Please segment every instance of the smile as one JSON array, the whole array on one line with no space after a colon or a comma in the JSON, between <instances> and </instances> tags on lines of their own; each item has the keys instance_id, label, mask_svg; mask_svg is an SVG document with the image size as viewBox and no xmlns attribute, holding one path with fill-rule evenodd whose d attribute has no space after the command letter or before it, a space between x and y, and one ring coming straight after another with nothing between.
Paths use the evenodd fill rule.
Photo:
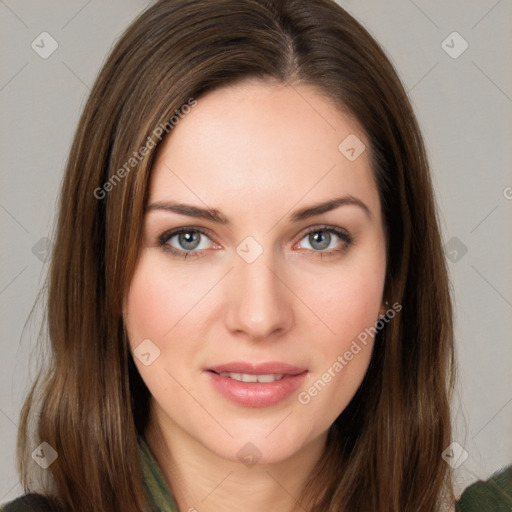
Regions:
<instances>
[{"instance_id":1,"label":"smile","mask_svg":"<svg viewBox=\"0 0 512 512\"><path fill-rule=\"evenodd\" d=\"M226 400L239 406L255 408L270 407L285 401L302 387L309 372L304 367L300 367L283 362L270 362L257 364L250 362L243 362L239 361L211 367L204 372L208 379L210 386Z\"/></svg>"}]
</instances>

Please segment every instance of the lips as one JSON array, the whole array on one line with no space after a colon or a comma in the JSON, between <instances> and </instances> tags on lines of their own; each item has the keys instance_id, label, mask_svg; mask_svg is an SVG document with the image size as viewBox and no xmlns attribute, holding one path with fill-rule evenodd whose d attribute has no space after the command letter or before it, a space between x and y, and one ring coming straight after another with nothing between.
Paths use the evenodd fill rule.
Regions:
<instances>
[{"instance_id":1,"label":"lips","mask_svg":"<svg viewBox=\"0 0 512 512\"><path fill-rule=\"evenodd\" d=\"M233 362L208 368L206 373L212 385L223 397L236 404L247 407L266 407L275 405L287 398L303 384L308 371L303 368L283 362L272 362L256 364L245 362Z\"/></svg>"}]
</instances>

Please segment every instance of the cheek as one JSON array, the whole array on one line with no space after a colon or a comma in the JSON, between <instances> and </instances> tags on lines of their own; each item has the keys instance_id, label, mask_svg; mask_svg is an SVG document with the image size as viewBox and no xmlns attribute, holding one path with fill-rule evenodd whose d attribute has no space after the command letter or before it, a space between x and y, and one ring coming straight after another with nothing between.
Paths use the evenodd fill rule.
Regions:
<instances>
[{"instance_id":1,"label":"cheek","mask_svg":"<svg viewBox=\"0 0 512 512\"><path fill-rule=\"evenodd\" d=\"M170 326L171 317L168 312L173 310L173 304L168 301L173 299L170 291L171 287L166 287L163 281L158 278L159 274L156 268L146 264L144 256L139 263L132 280L127 299L125 319L131 346L135 347L144 338L159 338ZM169 319L166 324L165 318Z\"/></svg>"},{"instance_id":2,"label":"cheek","mask_svg":"<svg viewBox=\"0 0 512 512\"><path fill-rule=\"evenodd\" d=\"M375 326L381 304L385 269L383 265L378 271L375 266L360 265L347 267L332 275L323 290L317 287L311 296L311 303L318 305L315 312L329 327L330 331L323 329L327 334L315 338L315 354L313 358L313 372L298 400L306 414L321 419L315 426L317 434L329 427L346 407L357 391L366 373L371 357L374 340L371 329Z\"/></svg>"},{"instance_id":3,"label":"cheek","mask_svg":"<svg viewBox=\"0 0 512 512\"><path fill-rule=\"evenodd\" d=\"M153 396L162 397L172 395L173 382L166 370L177 376L178 372L171 362L187 360L190 355L186 353L191 347L186 343L170 343L183 324L174 327L186 313L186 306L189 301L184 297L184 293L176 293L176 289L185 290L191 289L175 278L170 280L163 261L149 252L143 251L132 279L127 297L125 315L125 323L130 347L134 353L133 360L142 378L150 390ZM151 359L148 365L144 364L142 359L137 358L139 351L143 353L149 352ZM140 345L144 350L136 349ZM151 340L150 344L145 340Z\"/></svg>"},{"instance_id":4,"label":"cheek","mask_svg":"<svg viewBox=\"0 0 512 512\"><path fill-rule=\"evenodd\" d=\"M158 357L147 367L137 357L138 350L134 352L134 361L143 379L153 394L157 394L163 388L167 389L170 380L166 370L181 381L185 381L189 369L197 367L196 360L201 352L201 344L198 340L197 329L205 320L205 308L198 307L198 302L207 303L200 300L211 286L211 279L183 267L184 271L170 271L167 260L154 251L143 251L132 279L126 301L125 322L130 348L134 351L144 340L151 339L150 349L158 353ZM141 345L144 349L146 353L146 345Z\"/></svg>"},{"instance_id":5,"label":"cheek","mask_svg":"<svg viewBox=\"0 0 512 512\"><path fill-rule=\"evenodd\" d=\"M307 288L308 301L314 308L314 313L325 322L331 332L335 344L342 344L349 342L368 326L374 325L377 320L382 301L385 271L384 264L380 265L374 260L371 264L364 264L363 260L354 265L348 265L339 268L338 272L331 272L323 278L310 282Z\"/></svg>"},{"instance_id":6,"label":"cheek","mask_svg":"<svg viewBox=\"0 0 512 512\"><path fill-rule=\"evenodd\" d=\"M125 320L132 347L145 338L152 338L163 341L171 337L170 331L176 329L176 325L187 313L190 308L197 300L198 291L197 284L193 282L194 278L190 273L170 273L163 260L150 253L143 253L140 259L130 285L126 306L126 316Z\"/></svg>"}]
</instances>

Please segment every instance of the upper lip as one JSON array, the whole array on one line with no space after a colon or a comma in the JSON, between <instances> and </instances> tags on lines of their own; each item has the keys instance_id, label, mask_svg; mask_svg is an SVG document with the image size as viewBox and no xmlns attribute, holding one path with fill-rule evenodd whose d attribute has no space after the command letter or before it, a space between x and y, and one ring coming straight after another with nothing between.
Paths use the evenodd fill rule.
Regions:
<instances>
[{"instance_id":1,"label":"upper lip","mask_svg":"<svg viewBox=\"0 0 512 512\"><path fill-rule=\"evenodd\" d=\"M305 372L305 368L298 367L284 362L268 362L255 364L255 363L241 361L239 362L231 362L207 368L207 370L217 373L238 373L256 375L276 374L283 375L296 375Z\"/></svg>"}]
</instances>

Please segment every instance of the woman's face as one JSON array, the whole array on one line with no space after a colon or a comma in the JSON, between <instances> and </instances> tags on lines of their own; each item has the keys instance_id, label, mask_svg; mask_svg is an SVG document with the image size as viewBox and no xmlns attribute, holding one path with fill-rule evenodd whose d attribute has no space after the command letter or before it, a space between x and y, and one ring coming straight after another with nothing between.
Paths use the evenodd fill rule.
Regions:
<instances>
[{"instance_id":1,"label":"woman's face","mask_svg":"<svg viewBox=\"0 0 512 512\"><path fill-rule=\"evenodd\" d=\"M367 140L354 119L337 111L334 104L307 85L287 86L251 81L210 92L176 125L162 144L152 171L142 250L127 297L125 319L135 363L153 398L151 403L162 430L189 438L225 460L260 459L260 463L280 461L324 438L327 430L355 394L369 365L373 342L366 329L375 325L379 314L384 312L383 289L386 266L385 239L379 195L371 173ZM352 198L352 202L330 203L340 198Z\"/></svg>"}]
</instances>

